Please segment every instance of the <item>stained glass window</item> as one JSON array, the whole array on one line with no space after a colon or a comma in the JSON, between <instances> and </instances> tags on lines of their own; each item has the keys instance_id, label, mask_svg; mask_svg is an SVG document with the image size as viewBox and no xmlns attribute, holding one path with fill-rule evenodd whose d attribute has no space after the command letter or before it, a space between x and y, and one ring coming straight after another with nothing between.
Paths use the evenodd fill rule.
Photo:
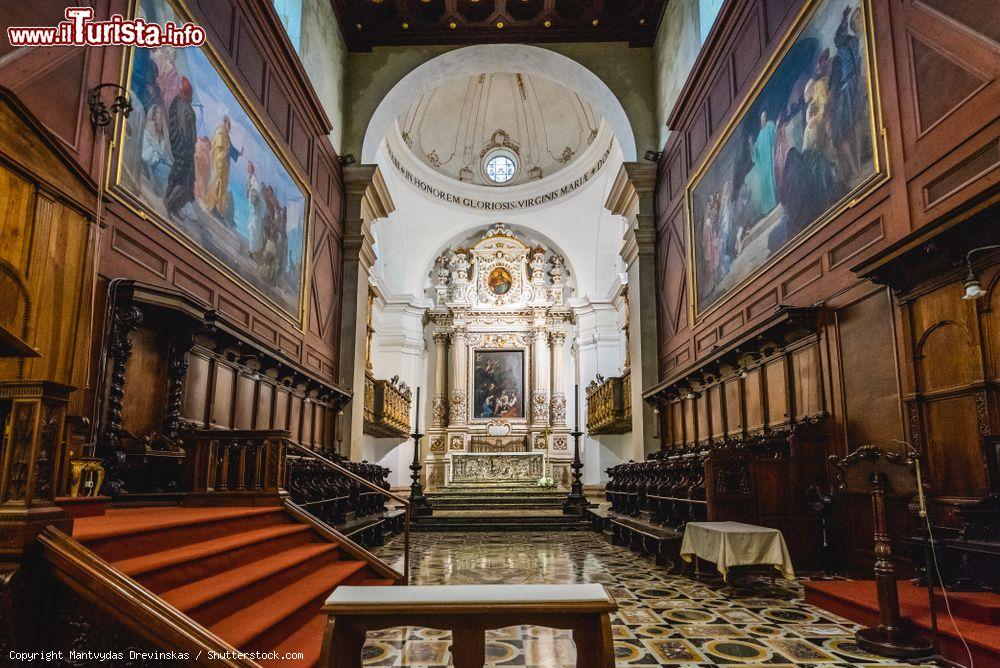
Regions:
<instances>
[{"instance_id":1,"label":"stained glass window","mask_svg":"<svg viewBox=\"0 0 1000 668\"><path fill-rule=\"evenodd\" d=\"M515 177L517 166L514 157L504 152L502 153L495 153L490 156L488 156L484 167L485 174L490 181L496 184L505 184Z\"/></svg>"}]
</instances>

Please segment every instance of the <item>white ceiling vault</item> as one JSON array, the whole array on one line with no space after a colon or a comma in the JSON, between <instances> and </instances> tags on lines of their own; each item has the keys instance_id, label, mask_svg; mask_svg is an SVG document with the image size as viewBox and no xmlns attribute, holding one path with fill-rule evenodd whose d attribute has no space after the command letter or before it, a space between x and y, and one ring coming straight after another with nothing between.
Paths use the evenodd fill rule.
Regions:
<instances>
[{"instance_id":1,"label":"white ceiling vault","mask_svg":"<svg viewBox=\"0 0 1000 668\"><path fill-rule=\"evenodd\" d=\"M396 121L423 94L456 79L466 79L485 72L529 74L534 78L545 79L580 93L593 108L597 116L605 119L621 146L626 160L636 160L637 148L633 130L620 101L599 77L579 63L563 55L544 48L521 44L482 44L449 51L420 65L409 72L393 86L379 104L369 121L363 142L361 163L375 163L377 151Z\"/></svg>"},{"instance_id":2,"label":"white ceiling vault","mask_svg":"<svg viewBox=\"0 0 1000 668\"><path fill-rule=\"evenodd\" d=\"M515 157L517 169L515 176L507 185L522 184L552 176L575 161L597 137L601 119L590 104L576 91L544 78L527 73L491 72L455 78L419 96L397 120L401 137L416 158L439 174L461 182L490 186L495 185L484 175L483 162L496 149L506 149Z\"/></svg>"},{"instance_id":3,"label":"white ceiling vault","mask_svg":"<svg viewBox=\"0 0 1000 668\"><path fill-rule=\"evenodd\" d=\"M396 209L373 227L378 258L371 277L381 293L395 303L428 304L433 293L432 268L443 247L500 222L521 230L527 238L545 239L563 255L570 269L571 303L609 303L621 286L624 221L603 207L623 161L635 159L635 138L619 101L598 76L566 56L530 45L492 45L473 46L444 53L409 72L386 95L368 126L362 162L379 164ZM484 159L499 149L508 150L518 163L516 177L502 186L489 181L483 170Z\"/></svg>"}]
</instances>

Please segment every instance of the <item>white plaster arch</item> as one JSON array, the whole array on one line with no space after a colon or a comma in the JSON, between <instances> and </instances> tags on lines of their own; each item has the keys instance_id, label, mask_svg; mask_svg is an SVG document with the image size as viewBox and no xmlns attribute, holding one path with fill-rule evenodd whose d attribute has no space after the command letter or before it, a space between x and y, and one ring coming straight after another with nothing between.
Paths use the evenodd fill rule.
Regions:
<instances>
[{"instance_id":1,"label":"white plaster arch","mask_svg":"<svg viewBox=\"0 0 1000 668\"><path fill-rule=\"evenodd\" d=\"M568 57L541 47L519 44L485 44L465 47L442 54L418 66L397 82L379 104L368 124L363 142L361 163L375 164L379 147L397 119L421 93L441 85L452 78L475 75L485 72L523 72L548 79L579 92L585 96L596 111L604 117L617 138L623 152L625 161L636 161L637 149L634 134L626 113L619 100L605 83L590 70Z\"/></svg>"}]
</instances>

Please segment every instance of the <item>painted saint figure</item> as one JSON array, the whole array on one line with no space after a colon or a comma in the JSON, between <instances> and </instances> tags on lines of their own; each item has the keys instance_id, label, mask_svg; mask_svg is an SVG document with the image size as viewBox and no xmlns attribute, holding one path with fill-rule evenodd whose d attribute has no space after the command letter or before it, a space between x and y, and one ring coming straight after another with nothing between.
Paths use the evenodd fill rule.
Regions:
<instances>
[{"instance_id":1,"label":"painted saint figure","mask_svg":"<svg viewBox=\"0 0 1000 668\"><path fill-rule=\"evenodd\" d=\"M751 157L756 168L758 195L761 215L765 215L772 211L777 205L775 188L775 164L774 159L776 130L775 123L769 119L766 111L762 111L760 115L760 130L755 139L751 141Z\"/></svg>"},{"instance_id":2,"label":"painted saint figure","mask_svg":"<svg viewBox=\"0 0 1000 668\"><path fill-rule=\"evenodd\" d=\"M213 134L211 146L212 179L205 204L211 213L222 220L231 220L232 214L231 196L228 189L229 182L230 162L236 162L243 154L242 149L238 151L233 147L230 134L231 128L230 117L226 115Z\"/></svg>"},{"instance_id":3,"label":"painted saint figure","mask_svg":"<svg viewBox=\"0 0 1000 668\"><path fill-rule=\"evenodd\" d=\"M264 232L266 208L262 186L256 175L256 167L253 161L247 161L247 197L250 211L249 228L250 253L253 258L262 251L264 246Z\"/></svg>"},{"instance_id":4,"label":"painted saint figure","mask_svg":"<svg viewBox=\"0 0 1000 668\"><path fill-rule=\"evenodd\" d=\"M194 159L196 140L196 116L192 105L193 91L189 80L183 76L179 92L170 103L168 115L168 124L169 142L173 160L169 174L165 201L168 214L176 217L183 207L194 199Z\"/></svg>"}]
</instances>

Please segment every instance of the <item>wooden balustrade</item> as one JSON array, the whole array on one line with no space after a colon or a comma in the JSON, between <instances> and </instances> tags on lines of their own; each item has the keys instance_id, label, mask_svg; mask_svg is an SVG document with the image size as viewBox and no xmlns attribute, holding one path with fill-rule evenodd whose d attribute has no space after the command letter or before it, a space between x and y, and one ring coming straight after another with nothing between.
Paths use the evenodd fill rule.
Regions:
<instances>
[{"instance_id":1,"label":"wooden balustrade","mask_svg":"<svg viewBox=\"0 0 1000 668\"><path fill-rule=\"evenodd\" d=\"M195 505L231 503L235 505L276 504L281 502L287 446L289 433L281 430L199 430L185 432L182 437L188 457L191 493L186 496L185 503Z\"/></svg>"},{"instance_id":2,"label":"wooden balustrade","mask_svg":"<svg viewBox=\"0 0 1000 668\"><path fill-rule=\"evenodd\" d=\"M285 476L285 487L294 503L328 525L350 535L356 542L367 547L381 544L386 534L398 532L401 520L399 514L386 509L389 468L366 462L356 463L343 461L338 464L345 472L329 465L306 450L296 450L295 454L288 454ZM362 484L360 480L367 480L368 485ZM353 473L356 477L349 476L346 472Z\"/></svg>"},{"instance_id":3,"label":"wooden balustrade","mask_svg":"<svg viewBox=\"0 0 1000 668\"><path fill-rule=\"evenodd\" d=\"M410 389L395 379L389 380L377 380L369 373L365 375L364 433L378 437L392 437L407 438L410 432L410 414L412 398Z\"/></svg>"},{"instance_id":4,"label":"wooden balustrade","mask_svg":"<svg viewBox=\"0 0 1000 668\"><path fill-rule=\"evenodd\" d=\"M404 548L404 566L402 575L393 571L393 577L406 583L409 571L410 501L391 492L388 477L390 472L388 468L366 462L335 461L291 441L287 453L284 486L290 495L285 501L286 506L339 537L347 538L362 549L382 544L386 535L403 532ZM365 559L377 561L384 569L391 569L371 554L365 551ZM397 504L396 508L386 509L389 499Z\"/></svg>"},{"instance_id":5,"label":"wooden balustrade","mask_svg":"<svg viewBox=\"0 0 1000 668\"><path fill-rule=\"evenodd\" d=\"M599 376L587 387L587 429L590 434L619 434L631 431L632 425L631 381L630 369L626 369L622 376L606 378Z\"/></svg>"}]
</instances>

